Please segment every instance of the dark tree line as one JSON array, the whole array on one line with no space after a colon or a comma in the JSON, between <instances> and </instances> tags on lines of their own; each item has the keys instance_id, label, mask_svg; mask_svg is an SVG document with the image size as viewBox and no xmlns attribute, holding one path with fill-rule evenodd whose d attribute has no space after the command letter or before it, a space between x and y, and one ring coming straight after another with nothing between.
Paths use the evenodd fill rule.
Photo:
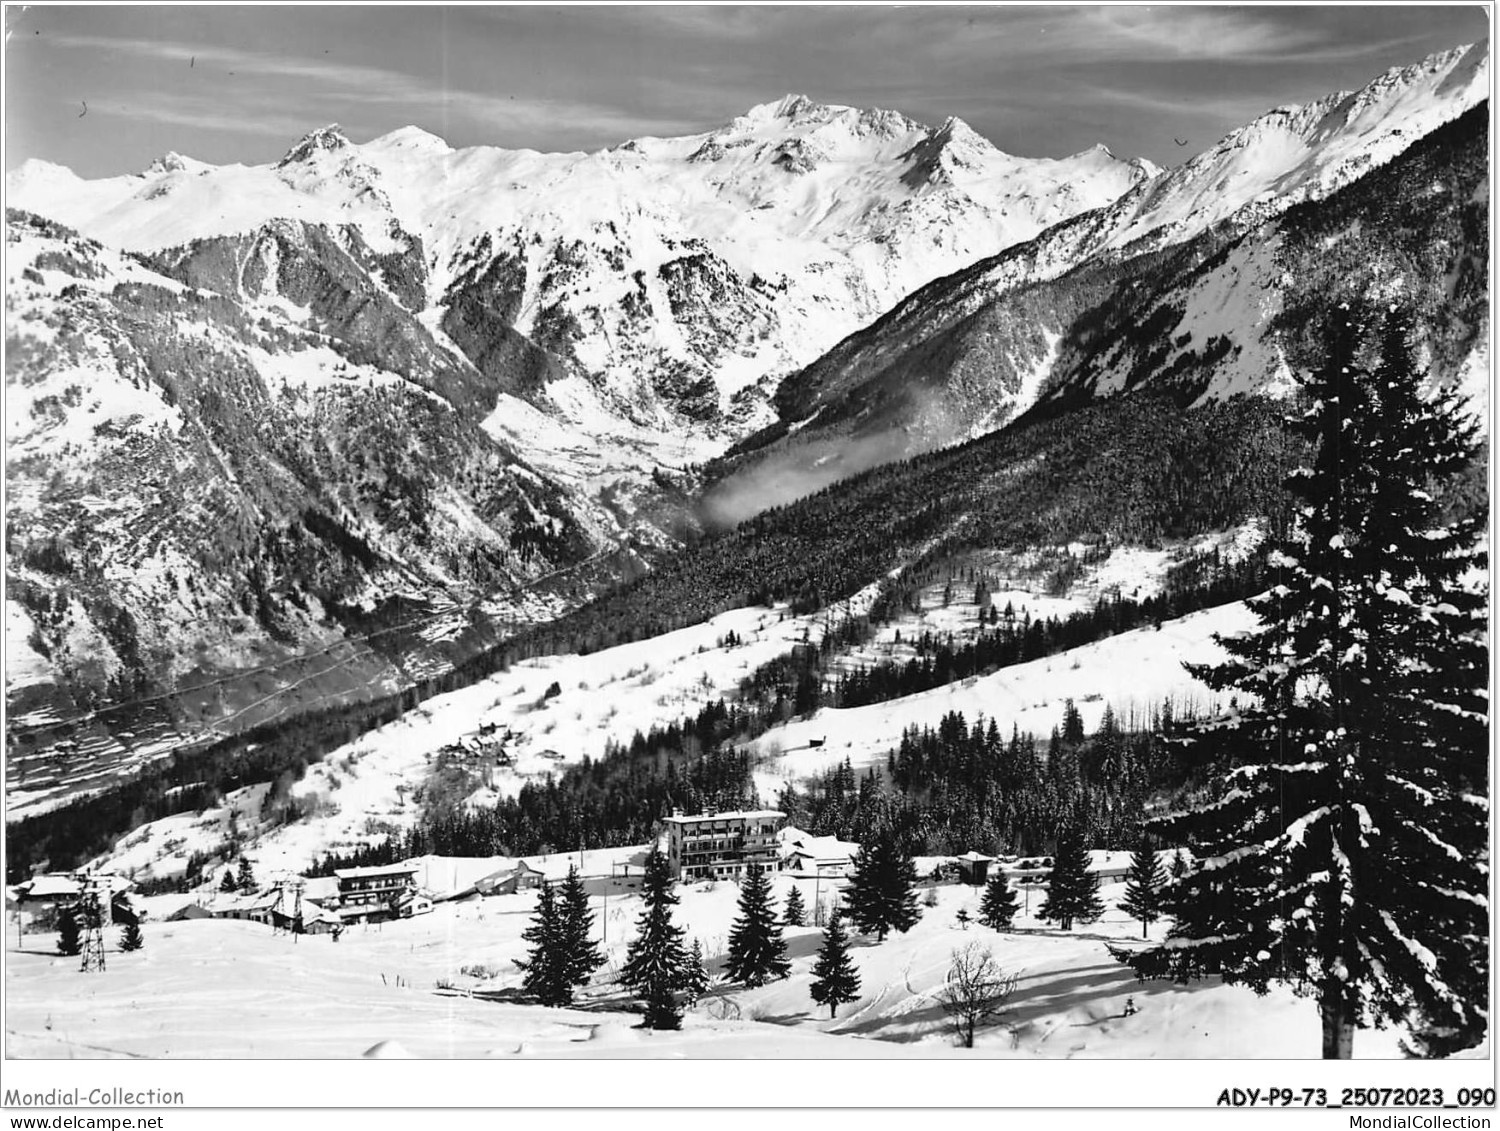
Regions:
<instances>
[{"instance_id":1,"label":"dark tree line","mask_svg":"<svg viewBox=\"0 0 1500 1131\"><path fill-rule=\"evenodd\" d=\"M1079 711L1068 703L1062 728L1055 731L1048 750L1014 726L1007 737L995 719L970 722L959 712L949 712L935 728L908 728L884 767L857 773L847 761L825 771L804 791L788 785L777 795L776 804L796 827L863 843L883 829L894 829L917 854L945 854L966 851L1037 853L1052 851L1060 825L1075 823L1094 847L1123 848L1133 843L1146 798L1155 790L1175 791L1188 777L1188 769L1165 736L1183 724L1166 706L1136 731L1124 729L1108 707L1095 734L1085 736Z\"/></svg>"}]
</instances>

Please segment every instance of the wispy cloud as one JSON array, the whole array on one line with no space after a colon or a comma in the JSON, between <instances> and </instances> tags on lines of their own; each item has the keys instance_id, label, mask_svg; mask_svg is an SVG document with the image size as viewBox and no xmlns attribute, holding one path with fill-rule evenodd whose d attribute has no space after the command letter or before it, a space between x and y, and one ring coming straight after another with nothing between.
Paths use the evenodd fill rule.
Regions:
<instances>
[{"instance_id":1,"label":"wispy cloud","mask_svg":"<svg viewBox=\"0 0 1500 1131\"><path fill-rule=\"evenodd\" d=\"M642 133L679 132L691 127L690 120L679 117L634 114L622 107L584 100L506 96L455 88L391 69L162 40L126 39L78 35L57 35L52 38L52 46L123 53L140 58L230 72L242 79L292 80L311 88L325 101L356 107L369 105L402 106L426 116L452 114L491 128L549 129L562 138L618 133L621 139ZM146 91L131 112L139 117L170 123L216 127L221 120L240 132L284 135L288 114L268 115L259 108L250 122L205 106L198 110L185 109L157 91ZM274 105L279 100L273 89L264 99Z\"/></svg>"},{"instance_id":2,"label":"wispy cloud","mask_svg":"<svg viewBox=\"0 0 1500 1131\"><path fill-rule=\"evenodd\" d=\"M1254 65L1329 62L1361 59L1419 40L1418 36L1354 41L1317 26L1302 24L1293 26L1279 17L1275 6L1246 11L1223 8L1119 6L1078 11L1080 27L1099 53L1116 58L1212 61Z\"/></svg>"},{"instance_id":3,"label":"wispy cloud","mask_svg":"<svg viewBox=\"0 0 1500 1131\"><path fill-rule=\"evenodd\" d=\"M253 115L234 112L217 99L185 99L167 95L159 95L149 101L131 101L124 105L97 102L90 107L91 113L99 116L149 122L158 124L279 138L283 140L293 139L308 129L311 123L305 118L286 110L279 112L264 110Z\"/></svg>"}]
</instances>

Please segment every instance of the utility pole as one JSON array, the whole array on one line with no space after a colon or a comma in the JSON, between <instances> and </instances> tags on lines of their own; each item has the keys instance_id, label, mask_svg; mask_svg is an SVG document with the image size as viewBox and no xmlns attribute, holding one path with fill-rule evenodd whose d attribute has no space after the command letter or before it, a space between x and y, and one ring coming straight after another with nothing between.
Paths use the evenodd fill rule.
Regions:
<instances>
[{"instance_id":1,"label":"utility pole","mask_svg":"<svg viewBox=\"0 0 1500 1131\"><path fill-rule=\"evenodd\" d=\"M105 962L103 932L105 916L110 915L111 905L110 885L107 878L91 875L81 876L79 908L82 928L81 946L82 960L80 968L81 972L105 971Z\"/></svg>"}]
</instances>

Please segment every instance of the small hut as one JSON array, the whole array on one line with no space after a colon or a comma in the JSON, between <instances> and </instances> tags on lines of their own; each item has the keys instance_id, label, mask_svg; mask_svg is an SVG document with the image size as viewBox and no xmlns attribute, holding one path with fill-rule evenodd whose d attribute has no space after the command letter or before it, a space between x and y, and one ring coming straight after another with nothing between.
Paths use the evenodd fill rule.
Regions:
<instances>
[{"instance_id":1,"label":"small hut","mask_svg":"<svg viewBox=\"0 0 1500 1131\"><path fill-rule=\"evenodd\" d=\"M990 865L995 862L996 857L985 855L972 850L953 859L958 868L961 882L975 886L981 886L987 882Z\"/></svg>"}]
</instances>

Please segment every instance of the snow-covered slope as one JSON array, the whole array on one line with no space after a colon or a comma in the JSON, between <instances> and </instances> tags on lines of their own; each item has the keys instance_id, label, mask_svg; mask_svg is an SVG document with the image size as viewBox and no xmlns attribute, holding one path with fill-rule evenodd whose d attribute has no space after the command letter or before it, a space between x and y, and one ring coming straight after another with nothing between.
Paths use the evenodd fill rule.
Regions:
<instances>
[{"instance_id":1,"label":"snow-covered slope","mask_svg":"<svg viewBox=\"0 0 1500 1131\"><path fill-rule=\"evenodd\" d=\"M1053 656L1006 668L918 694L858 708L824 708L812 716L772 729L752 744L764 761L756 777L763 794L772 797L782 783L806 780L848 759L856 769L882 764L906 726L936 728L945 715L956 710L971 721L982 716L1036 734L1045 734L1062 716L1065 700L1073 699L1090 733L1096 729L1107 706L1120 718L1145 717L1166 702L1204 714L1222 705L1220 698L1185 672L1183 665L1221 663L1224 655L1214 639L1216 634L1234 635L1251 628L1255 620L1241 603L1199 612L1161 626L1128 632Z\"/></svg>"},{"instance_id":2,"label":"snow-covered slope","mask_svg":"<svg viewBox=\"0 0 1500 1131\"><path fill-rule=\"evenodd\" d=\"M1489 90L1488 41L1433 54L1416 64L1390 69L1356 92L1338 91L1310 103L1275 108L1229 134L1210 149L1132 191L1109 208L1095 237L1103 247L1122 248L1144 239L1156 244L1179 241L1248 207L1267 216L1304 200L1325 196L1374 167L1387 162L1421 138L1485 98Z\"/></svg>"},{"instance_id":3,"label":"snow-covered slope","mask_svg":"<svg viewBox=\"0 0 1500 1131\"><path fill-rule=\"evenodd\" d=\"M466 804L484 806L583 758L601 759L611 743L624 745L636 734L678 723L714 699L732 696L742 678L825 628L822 614L794 616L785 607L736 609L695 627L585 655L537 657L474 685L430 699L413 711L331 752L289 788L308 816L258 833L267 784L236 791L211 810L160 819L137 828L93 864L145 876L180 875L192 853L219 854L233 834L252 851L261 869L301 871L324 855L380 841L391 829L409 829L419 813L419 793L441 749L489 726L506 735L507 764L492 770ZM1170 700L1178 708L1209 709L1217 700L1181 666L1222 659L1213 634L1240 632L1252 623L1243 605L1233 604L1203 612L931 691L856 709L829 709L773 727L753 743L760 795L771 798L786 781L799 786L848 757L857 768L882 762L908 725L934 726L951 710L1044 734L1062 718L1064 700L1073 699L1091 731L1109 705L1119 718L1143 717ZM1021 615L1054 616L1091 605L1099 582L1151 591L1166 568L1166 558L1124 551L1077 590L1077 604L1019 589L998 595ZM873 645L880 655L850 655L850 664L890 658L889 636L900 628L909 641L924 631L963 631L948 618L973 609L963 602L888 626Z\"/></svg>"}]
</instances>

